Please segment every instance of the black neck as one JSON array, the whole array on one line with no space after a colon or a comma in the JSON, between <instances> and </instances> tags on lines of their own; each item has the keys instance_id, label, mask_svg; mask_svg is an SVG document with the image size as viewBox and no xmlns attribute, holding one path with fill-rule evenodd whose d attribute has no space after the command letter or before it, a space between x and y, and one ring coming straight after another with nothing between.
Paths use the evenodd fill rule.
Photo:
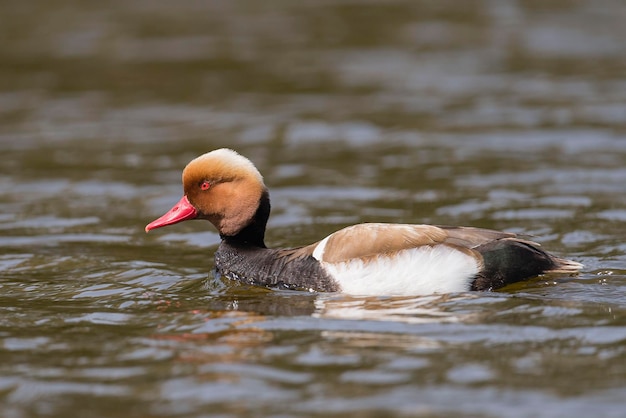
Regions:
<instances>
[{"instance_id":1,"label":"black neck","mask_svg":"<svg viewBox=\"0 0 626 418\"><path fill-rule=\"evenodd\" d=\"M271 208L269 194L269 192L265 189L260 199L259 206L253 218L251 223L234 236L221 236L222 239L232 245L238 245L253 246L263 248L267 248L264 242L264 238L267 222L269 218Z\"/></svg>"}]
</instances>

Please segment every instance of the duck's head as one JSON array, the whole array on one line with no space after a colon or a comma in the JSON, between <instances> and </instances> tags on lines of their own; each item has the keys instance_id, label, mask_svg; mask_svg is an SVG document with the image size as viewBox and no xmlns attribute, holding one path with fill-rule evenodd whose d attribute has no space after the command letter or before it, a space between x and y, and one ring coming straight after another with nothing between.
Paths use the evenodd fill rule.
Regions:
<instances>
[{"instance_id":1,"label":"duck's head","mask_svg":"<svg viewBox=\"0 0 626 418\"><path fill-rule=\"evenodd\" d=\"M161 227L192 219L207 219L214 225L222 236L235 236L253 222L262 198L268 194L260 173L251 161L231 149L219 149L200 156L191 161L185 168L182 175L184 194L180 201L161 217L148 224L145 228L146 232Z\"/></svg>"}]
</instances>

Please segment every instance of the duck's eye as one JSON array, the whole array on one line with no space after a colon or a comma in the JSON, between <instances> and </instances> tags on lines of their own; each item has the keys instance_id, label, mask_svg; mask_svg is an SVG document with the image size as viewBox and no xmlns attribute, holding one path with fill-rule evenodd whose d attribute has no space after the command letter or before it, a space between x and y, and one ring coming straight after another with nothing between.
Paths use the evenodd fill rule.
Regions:
<instances>
[{"instance_id":1,"label":"duck's eye","mask_svg":"<svg viewBox=\"0 0 626 418\"><path fill-rule=\"evenodd\" d=\"M200 185L201 190L208 190L210 187L210 183L207 181L203 181Z\"/></svg>"}]
</instances>

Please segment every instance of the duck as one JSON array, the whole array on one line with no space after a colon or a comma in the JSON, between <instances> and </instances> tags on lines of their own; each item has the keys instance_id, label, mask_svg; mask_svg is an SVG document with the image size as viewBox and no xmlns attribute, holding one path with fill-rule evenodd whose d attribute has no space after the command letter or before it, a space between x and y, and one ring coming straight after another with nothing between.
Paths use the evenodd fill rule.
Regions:
<instances>
[{"instance_id":1,"label":"duck","mask_svg":"<svg viewBox=\"0 0 626 418\"><path fill-rule=\"evenodd\" d=\"M222 148L201 155L187 164L182 173L183 197L168 211L145 227L146 232L188 220L207 219L218 231L221 241L215 253L215 269L218 276L257 286L316 292L339 292L352 295L374 296L387 295L419 295L496 290L513 283L550 273L574 275L583 267L580 263L555 256L541 249L539 244L514 233L471 227L425 225L421 224L365 223L345 227L312 244L293 248L268 248L265 243L266 227L271 209L269 191L260 172L250 160L232 149Z\"/></svg>"}]
</instances>

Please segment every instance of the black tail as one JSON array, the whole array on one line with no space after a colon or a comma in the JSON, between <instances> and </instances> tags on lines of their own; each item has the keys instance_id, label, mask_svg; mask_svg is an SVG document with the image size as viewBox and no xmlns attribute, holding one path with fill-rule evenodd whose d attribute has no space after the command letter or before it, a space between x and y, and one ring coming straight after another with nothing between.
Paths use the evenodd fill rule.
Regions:
<instances>
[{"instance_id":1,"label":"black tail","mask_svg":"<svg viewBox=\"0 0 626 418\"><path fill-rule=\"evenodd\" d=\"M498 240L473 248L483 256L484 266L472 285L472 290L492 290L545 273L553 273L574 274L582 268L582 264L576 262L555 257L538 248L538 244L514 238L507 238Z\"/></svg>"}]
</instances>

